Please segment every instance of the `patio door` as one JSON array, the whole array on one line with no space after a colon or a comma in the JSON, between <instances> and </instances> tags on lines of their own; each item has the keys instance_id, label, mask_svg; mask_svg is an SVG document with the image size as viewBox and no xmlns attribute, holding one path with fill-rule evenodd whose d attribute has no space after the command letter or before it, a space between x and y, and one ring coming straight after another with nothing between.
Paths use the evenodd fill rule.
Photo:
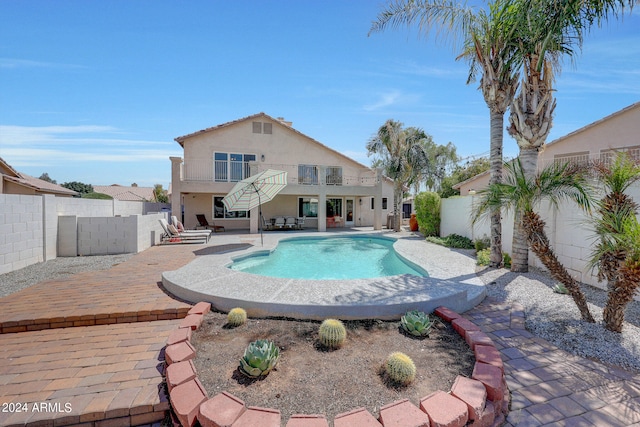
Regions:
<instances>
[{"instance_id":1,"label":"patio door","mask_svg":"<svg viewBox=\"0 0 640 427\"><path fill-rule=\"evenodd\" d=\"M353 227L354 225L355 209L355 199L351 198L346 198L345 203L345 226L348 227Z\"/></svg>"}]
</instances>

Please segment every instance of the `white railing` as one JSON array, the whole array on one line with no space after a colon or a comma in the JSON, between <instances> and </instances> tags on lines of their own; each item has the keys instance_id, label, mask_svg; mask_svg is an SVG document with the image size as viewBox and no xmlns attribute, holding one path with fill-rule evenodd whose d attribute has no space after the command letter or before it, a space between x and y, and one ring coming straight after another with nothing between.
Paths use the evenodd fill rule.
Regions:
<instances>
[{"instance_id":1,"label":"white railing","mask_svg":"<svg viewBox=\"0 0 640 427\"><path fill-rule=\"evenodd\" d=\"M321 185L344 186L374 186L379 182L374 170L369 169L349 170L350 174L344 174L344 169L318 165L306 165L276 164L267 164L260 162L225 161L202 159L185 159L182 165L181 176L183 181L235 182L268 169L282 170L288 172L288 184L293 185Z\"/></svg>"}]
</instances>

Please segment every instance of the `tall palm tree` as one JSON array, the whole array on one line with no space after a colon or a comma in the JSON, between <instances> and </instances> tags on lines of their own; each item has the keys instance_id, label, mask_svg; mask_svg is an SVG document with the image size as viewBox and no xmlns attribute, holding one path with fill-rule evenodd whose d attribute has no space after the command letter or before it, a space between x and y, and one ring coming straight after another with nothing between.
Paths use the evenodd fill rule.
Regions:
<instances>
[{"instance_id":1,"label":"tall palm tree","mask_svg":"<svg viewBox=\"0 0 640 427\"><path fill-rule=\"evenodd\" d=\"M549 201L556 209L561 200L574 200L581 208L590 210L592 195L586 183L585 172L576 165L554 163L545 168L533 177L526 175L521 160L517 159L504 165L506 172L503 183L489 185L487 189L480 191L480 202L474 208L473 220L476 221L493 207L501 207L511 210L520 210L523 214L523 225L526 235L526 243L549 271L552 277L560 282L566 287L579 310L583 320L594 323L594 321L579 283L573 278L559 261L555 254L544 229L545 223L536 211L543 200Z\"/></svg>"},{"instance_id":2,"label":"tall palm tree","mask_svg":"<svg viewBox=\"0 0 640 427\"><path fill-rule=\"evenodd\" d=\"M415 180L422 176L423 171L427 169L429 158L425 149L424 140L428 137L422 130L415 128L404 129L402 123L394 120L387 120L379 129L376 135L369 140L366 147L369 155L375 154L379 156L386 175L394 180L394 231L400 231L400 208L405 188L414 184Z\"/></svg>"},{"instance_id":3,"label":"tall palm tree","mask_svg":"<svg viewBox=\"0 0 640 427\"><path fill-rule=\"evenodd\" d=\"M465 59L471 65L467 83L473 82L480 72L480 88L490 112L490 183L500 183L502 178L504 115L515 94L518 82L518 77L513 63L514 46L511 41L515 30L513 19L509 19L509 0L497 0L490 4L488 12L482 9L476 11L472 8L457 4L452 0L405 0L392 2L380 13L370 29L370 33L382 31L387 27L410 26L417 22L421 31L427 34L433 30L442 30L454 44L460 39L464 40L462 52L456 59ZM491 214L491 266L498 267L502 264L502 231L500 210L496 209Z\"/></svg>"},{"instance_id":4,"label":"tall palm tree","mask_svg":"<svg viewBox=\"0 0 640 427\"><path fill-rule=\"evenodd\" d=\"M515 35L510 41L517 47L513 62L522 66L522 79L519 90L510 107L510 111L508 133L515 138L520 150L519 156L526 176L530 178L537 172L538 153L543 150L548 135L551 129L556 102L553 96L553 81L560 68L560 61L563 56L573 57L577 49L581 48L584 33L595 23L599 24L610 15L616 15L626 7L632 8L635 0L542 0L512 0L509 18L517 22ZM512 271L524 272L528 270L528 253L524 237L525 233L522 222L523 212L516 212L515 217L512 250Z\"/></svg>"},{"instance_id":5,"label":"tall palm tree","mask_svg":"<svg viewBox=\"0 0 640 427\"><path fill-rule=\"evenodd\" d=\"M625 153L619 153L611 167L599 161L595 166L596 173L606 192L605 196L598 203L597 215L593 219L594 228L599 238L592 251L591 265L598 268L598 280L607 280L608 297L603 312L604 327L615 332L622 332L625 308L632 299L640 283L637 279L640 268L639 258L640 250L640 226L637 219L638 205L630 196L624 193L633 183L640 181L640 164L634 161Z\"/></svg>"}]
</instances>

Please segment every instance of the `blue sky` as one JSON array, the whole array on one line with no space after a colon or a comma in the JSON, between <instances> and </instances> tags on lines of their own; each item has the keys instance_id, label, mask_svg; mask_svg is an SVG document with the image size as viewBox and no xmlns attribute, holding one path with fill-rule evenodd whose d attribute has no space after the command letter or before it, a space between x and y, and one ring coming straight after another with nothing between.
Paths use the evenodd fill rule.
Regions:
<instances>
[{"instance_id":1,"label":"blue sky","mask_svg":"<svg viewBox=\"0 0 640 427\"><path fill-rule=\"evenodd\" d=\"M63 1L0 0L0 157L20 171L37 177L44 171L59 182L78 181L99 185L113 184L150 186L160 182L166 189L170 181L170 156L183 156L173 138L262 111L292 121L294 128L368 165L365 144L384 121L391 118L426 130L438 144L454 143L462 157L488 152L489 113L476 84L466 85L467 64L455 61L456 52L450 47L419 36L416 29L389 30L367 37L368 29L385 2L377 0L188 1ZM557 105L553 129L548 142L640 100L640 10L634 12L591 31L573 65L567 60L557 81ZM516 156L517 144L505 134L505 156Z\"/></svg>"}]
</instances>

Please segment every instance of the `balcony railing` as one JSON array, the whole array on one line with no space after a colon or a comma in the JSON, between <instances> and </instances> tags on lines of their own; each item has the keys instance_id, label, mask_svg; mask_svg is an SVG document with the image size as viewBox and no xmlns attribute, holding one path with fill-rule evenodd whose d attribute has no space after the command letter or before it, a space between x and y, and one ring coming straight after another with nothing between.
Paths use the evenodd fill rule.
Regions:
<instances>
[{"instance_id":1,"label":"balcony railing","mask_svg":"<svg viewBox=\"0 0 640 427\"><path fill-rule=\"evenodd\" d=\"M218 161L203 159L186 159L182 165L181 176L183 181L202 182L236 182L265 170L270 169L282 170L288 172L288 184L293 185L322 185L345 186L375 186L378 182L375 171L369 169L347 170L340 168L316 165L267 164L260 162Z\"/></svg>"}]
</instances>

